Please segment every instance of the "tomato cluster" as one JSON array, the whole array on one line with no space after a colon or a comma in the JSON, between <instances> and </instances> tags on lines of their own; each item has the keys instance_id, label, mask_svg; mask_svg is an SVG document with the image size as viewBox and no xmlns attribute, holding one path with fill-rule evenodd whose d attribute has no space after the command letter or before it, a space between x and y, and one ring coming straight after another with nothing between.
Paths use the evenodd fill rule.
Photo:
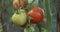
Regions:
<instances>
[{"instance_id":1,"label":"tomato cluster","mask_svg":"<svg viewBox=\"0 0 60 32\"><path fill-rule=\"evenodd\" d=\"M44 17L43 10L39 7L35 7L33 8L30 10L29 10L27 14L28 14L29 17L30 16L32 21L30 21L31 23L36 24L40 23L43 19ZM27 17L26 12L25 14L25 9L21 9L20 10L19 14L15 13L13 14L12 18L13 22L20 25L25 26L25 25L27 22ZM24 0L19 0L21 1L17 0L13 0L13 7L18 8L21 6L23 8L27 5L26 4ZM22 11L24 12L21 12Z\"/></svg>"}]
</instances>

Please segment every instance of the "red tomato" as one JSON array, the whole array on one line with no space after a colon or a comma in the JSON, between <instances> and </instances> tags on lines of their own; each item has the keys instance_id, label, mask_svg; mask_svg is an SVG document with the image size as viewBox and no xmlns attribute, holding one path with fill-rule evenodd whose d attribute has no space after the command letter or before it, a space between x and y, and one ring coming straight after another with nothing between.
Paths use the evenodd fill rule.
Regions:
<instances>
[{"instance_id":1,"label":"red tomato","mask_svg":"<svg viewBox=\"0 0 60 32\"><path fill-rule=\"evenodd\" d=\"M19 1L17 0L13 0L13 5L16 9L17 8L19 7Z\"/></svg>"},{"instance_id":2,"label":"red tomato","mask_svg":"<svg viewBox=\"0 0 60 32\"><path fill-rule=\"evenodd\" d=\"M43 13L42 9L38 7L34 7L31 11L28 12L28 14L32 19L32 21L30 22L37 24L42 21L44 16Z\"/></svg>"},{"instance_id":3,"label":"red tomato","mask_svg":"<svg viewBox=\"0 0 60 32\"><path fill-rule=\"evenodd\" d=\"M23 9L26 5L25 1L24 0L20 0L20 4Z\"/></svg>"}]
</instances>

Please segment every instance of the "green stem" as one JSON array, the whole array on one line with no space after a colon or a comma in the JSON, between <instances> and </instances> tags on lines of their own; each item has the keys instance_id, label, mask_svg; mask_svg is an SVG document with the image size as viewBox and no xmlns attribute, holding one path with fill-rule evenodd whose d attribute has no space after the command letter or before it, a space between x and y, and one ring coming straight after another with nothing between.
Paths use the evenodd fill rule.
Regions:
<instances>
[{"instance_id":1,"label":"green stem","mask_svg":"<svg viewBox=\"0 0 60 32\"><path fill-rule=\"evenodd\" d=\"M47 23L47 27L46 28L47 32L50 32L51 22L51 16L50 12L51 14L50 4L50 0L44 0L43 2L44 6L43 6L46 13Z\"/></svg>"}]
</instances>

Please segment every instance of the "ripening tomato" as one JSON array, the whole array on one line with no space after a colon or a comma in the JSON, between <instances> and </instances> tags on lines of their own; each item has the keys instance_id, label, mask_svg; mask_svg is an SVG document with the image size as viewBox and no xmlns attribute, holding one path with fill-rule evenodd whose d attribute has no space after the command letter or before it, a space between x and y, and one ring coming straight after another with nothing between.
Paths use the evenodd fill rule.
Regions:
<instances>
[{"instance_id":1,"label":"ripening tomato","mask_svg":"<svg viewBox=\"0 0 60 32\"><path fill-rule=\"evenodd\" d=\"M20 0L20 5L23 9L26 5L26 2L24 0Z\"/></svg>"},{"instance_id":2,"label":"ripening tomato","mask_svg":"<svg viewBox=\"0 0 60 32\"><path fill-rule=\"evenodd\" d=\"M19 0L13 0L13 7L18 8L19 6Z\"/></svg>"},{"instance_id":3,"label":"ripening tomato","mask_svg":"<svg viewBox=\"0 0 60 32\"><path fill-rule=\"evenodd\" d=\"M42 21L44 16L43 13L42 9L38 7L34 7L31 11L28 12L28 14L32 19L32 21L31 22L35 24L37 24Z\"/></svg>"}]
</instances>

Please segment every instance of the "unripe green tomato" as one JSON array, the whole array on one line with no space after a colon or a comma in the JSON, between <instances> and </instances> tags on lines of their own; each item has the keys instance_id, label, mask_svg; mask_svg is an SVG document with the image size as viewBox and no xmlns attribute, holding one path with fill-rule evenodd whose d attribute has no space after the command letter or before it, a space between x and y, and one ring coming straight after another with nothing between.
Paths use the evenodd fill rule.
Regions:
<instances>
[{"instance_id":1,"label":"unripe green tomato","mask_svg":"<svg viewBox=\"0 0 60 32\"><path fill-rule=\"evenodd\" d=\"M19 14L15 13L13 14L12 19L13 23L21 25L24 25L27 21L27 16L25 10L21 9L20 10Z\"/></svg>"}]
</instances>

